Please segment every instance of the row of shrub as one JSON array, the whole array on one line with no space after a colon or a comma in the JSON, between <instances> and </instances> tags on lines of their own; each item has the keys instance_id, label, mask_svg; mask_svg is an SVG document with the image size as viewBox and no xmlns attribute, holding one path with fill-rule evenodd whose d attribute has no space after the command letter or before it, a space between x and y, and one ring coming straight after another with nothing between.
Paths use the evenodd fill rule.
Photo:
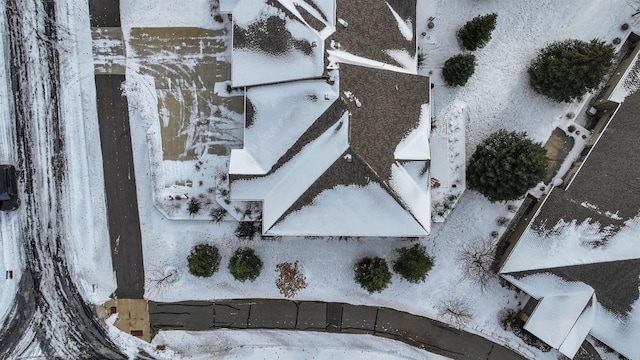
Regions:
<instances>
[{"instance_id":1,"label":"row of shrub","mask_svg":"<svg viewBox=\"0 0 640 360\"><path fill-rule=\"evenodd\" d=\"M192 248L190 255L187 257L189 272L194 275L200 277L210 277L219 269L221 258L218 248L212 245L206 244L198 244ZM263 266L261 259L255 253L253 249L246 247L236 249L229 262L228 268L230 272L236 280L243 282L248 280L253 281L259 276Z\"/></svg>"},{"instance_id":2,"label":"row of shrub","mask_svg":"<svg viewBox=\"0 0 640 360\"><path fill-rule=\"evenodd\" d=\"M427 253L425 247L419 244L409 247L404 247L396 250L399 256L392 264L393 271L397 273L406 280L412 283L417 283L425 280L427 274L433 265L433 260ZM358 284L370 293L383 291L390 284L392 275L386 260L380 257L364 257L357 262L354 267L355 279Z\"/></svg>"}]
</instances>

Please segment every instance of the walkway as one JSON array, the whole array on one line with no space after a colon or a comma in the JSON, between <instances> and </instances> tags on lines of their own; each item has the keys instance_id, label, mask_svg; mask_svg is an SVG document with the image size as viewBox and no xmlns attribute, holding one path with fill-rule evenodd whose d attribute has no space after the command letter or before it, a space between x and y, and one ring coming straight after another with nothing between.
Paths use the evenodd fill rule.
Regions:
<instances>
[{"instance_id":1,"label":"walkway","mask_svg":"<svg viewBox=\"0 0 640 360\"><path fill-rule=\"evenodd\" d=\"M103 166L109 231L110 237L112 262L116 275L117 284L116 298L142 299L144 292L144 273L141 237L132 150L127 101L120 89L122 83L125 79L123 75L95 75L98 117L103 161Z\"/></svg>"},{"instance_id":2,"label":"walkway","mask_svg":"<svg viewBox=\"0 0 640 360\"><path fill-rule=\"evenodd\" d=\"M255 299L257 300L226 300L217 302L191 301L172 303L149 302L149 315L152 331L165 330L211 330L220 328L239 329L267 329L300 330L358 334L369 334L401 341L413 346L454 359L526 359L517 353L480 336L453 328L443 323L427 318L388 308L337 303Z\"/></svg>"}]
</instances>

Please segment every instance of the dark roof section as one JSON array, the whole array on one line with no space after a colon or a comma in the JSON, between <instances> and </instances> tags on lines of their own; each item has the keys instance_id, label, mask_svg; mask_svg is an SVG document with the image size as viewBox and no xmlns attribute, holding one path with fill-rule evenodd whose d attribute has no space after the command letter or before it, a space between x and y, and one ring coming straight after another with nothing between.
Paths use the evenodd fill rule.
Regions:
<instances>
[{"instance_id":1,"label":"dark roof section","mask_svg":"<svg viewBox=\"0 0 640 360\"><path fill-rule=\"evenodd\" d=\"M386 182L390 177L390 169L395 160L394 153L397 146L408 133L419 125L422 104L427 103L429 98L429 81L426 77L344 64L340 64L340 92L342 97L347 103L351 114L349 122L349 140L354 152L358 154L373 170L380 180ZM345 94L349 90L362 105L357 107L356 101L347 101Z\"/></svg>"},{"instance_id":2,"label":"dark roof section","mask_svg":"<svg viewBox=\"0 0 640 360\"><path fill-rule=\"evenodd\" d=\"M521 278L530 275L541 273L550 273L558 276L568 281L580 281L592 287L595 291L598 302L603 306L617 315L624 316L632 309L631 306L640 296L639 290L640 282L640 259L635 259L631 260L616 261L592 264L578 265L519 272L508 274L517 278Z\"/></svg>"},{"instance_id":3,"label":"dark roof section","mask_svg":"<svg viewBox=\"0 0 640 360\"><path fill-rule=\"evenodd\" d=\"M612 230L609 236L622 227L625 221L638 216L640 209L640 164L637 159L640 152L640 112L640 91L628 96L612 119L575 177L568 190L564 191L557 189L551 193L531 227L538 231L551 229L561 219L568 221L575 220L580 223L591 217L591 222L598 221L602 229L606 228ZM607 211L618 215L619 219L605 215Z\"/></svg>"},{"instance_id":4,"label":"dark roof section","mask_svg":"<svg viewBox=\"0 0 640 360\"><path fill-rule=\"evenodd\" d=\"M399 29L397 22L386 2L382 0L337 0L337 19L344 19L349 24L346 28L337 21L336 26L336 32L329 38L335 40L341 44L343 50L356 55L390 64L402 66L386 54L384 50L397 49L407 50L410 55L414 57L416 50L415 22L416 0L404 0L390 1L389 3L403 19L410 18L413 26L413 36L411 41L406 40Z\"/></svg>"}]
</instances>

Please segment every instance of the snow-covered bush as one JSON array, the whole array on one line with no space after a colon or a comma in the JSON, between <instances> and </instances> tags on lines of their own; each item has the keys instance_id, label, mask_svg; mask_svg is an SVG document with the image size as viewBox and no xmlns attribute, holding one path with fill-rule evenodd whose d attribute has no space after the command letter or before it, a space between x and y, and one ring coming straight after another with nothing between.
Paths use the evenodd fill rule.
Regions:
<instances>
[{"instance_id":1,"label":"snow-covered bush","mask_svg":"<svg viewBox=\"0 0 640 360\"><path fill-rule=\"evenodd\" d=\"M542 50L528 69L531 87L537 92L555 101L562 102L570 102L590 91L598 87L611 65L615 54L613 46L607 45L602 41L594 39L589 42L577 40L566 40L552 43Z\"/></svg>"},{"instance_id":2,"label":"snow-covered bush","mask_svg":"<svg viewBox=\"0 0 640 360\"><path fill-rule=\"evenodd\" d=\"M189 213L189 214L193 215L198 213L199 212L201 208L201 204L199 200L195 198L191 198L189 202L188 201L187 209Z\"/></svg>"},{"instance_id":3,"label":"snow-covered bush","mask_svg":"<svg viewBox=\"0 0 640 360\"><path fill-rule=\"evenodd\" d=\"M235 235L239 238L252 240L256 234L261 232L260 226L260 222L246 221L240 221L235 231Z\"/></svg>"},{"instance_id":4,"label":"snow-covered bush","mask_svg":"<svg viewBox=\"0 0 640 360\"><path fill-rule=\"evenodd\" d=\"M391 279L391 273L385 259L378 257L364 257L357 262L354 269L356 282L358 283L366 290L370 293L376 292L380 292L386 288L389 284Z\"/></svg>"},{"instance_id":5,"label":"snow-covered bush","mask_svg":"<svg viewBox=\"0 0 640 360\"><path fill-rule=\"evenodd\" d=\"M298 267L298 260L295 263L285 262L276 265L276 271L280 272L276 281L276 285L282 295L288 298L294 297L296 293L307 286L306 277L301 272Z\"/></svg>"},{"instance_id":6,"label":"snow-covered bush","mask_svg":"<svg viewBox=\"0 0 640 360\"><path fill-rule=\"evenodd\" d=\"M474 54L459 54L448 59L445 63L443 69L443 77L448 86L462 86L466 84L468 80L473 74L475 71L475 67L476 59Z\"/></svg>"},{"instance_id":7,"label":"snow-covered bush","mask_svg":"<svg viewBox=\"0 0 640 360\"><path fill-rule=\"evenodd\" d=\"M260 258L256 255L254 250L245 246L244 248L238 248L234 253L229 262L229 270L236 280L243 282L247 280L255 280L261 272L263 264Z\"/></svg>"},{"instance_id":8,"label":"snow-covered bush","mask_svg":"<svg viewBox=\"0 0 640 360\"><path fill-rule=\"evenodd\" d=\"M409 282L417 283L425 280L427 274L433 265L433 260L427 253L425 247L419 244L416 244L411 247L405 247L395 250L400 255L393 263L393 270Z\"/></svg>"},{"instance_id":9,"label":"snow-covered bush","mask_svg":"<svg viewBox=\"0 0 640 360\"><path fill-rule=\"evenodd\" d=\"M213 222L218 223L225 219L223 218L227 215L227 211L225 208L221 207L215 207L210 210L209 216L210 215L211 217Z\"/></svg>"},{"instance_id":10,"label":"snow-covered bush","mask_svg":"<svg viewBox=\"0 0 640 360\"><path fill-rule=\"evenodd\" d=\"M477 147L469 162L467 170L467 187L480 192L492 202L518 199L522 196L531 188L544 179L546 175L548 164L548 160L545 149L539 144L532 141L526 137L526 133L508 132L503 130L494 133L481 143Z\"/></svg>"},{"instance_id":11,"label":"snow-covered bush","mask_svg":"<svg viewBox=\"0 0 640 360\"><path fill-rule=\"evenodd\" d=\"M187 259L190 273L196 276L203 277L210 277L218 270L221 258L218 249L214 246L207 244L198 244L192 248L191 252Z\"/></svg>"},{"instance_id":12,"label":"snow-covered bush","mask_svg":"<svg viewBox=\"0 0 640 360\"><path fill-rule=\"evenodd\" d=\"M457 35L466 50L474 51L485 46L491 38L491 34L496 25L497 14L494 13L475 17L458 30Z\"/></svg>"}]
</instances>

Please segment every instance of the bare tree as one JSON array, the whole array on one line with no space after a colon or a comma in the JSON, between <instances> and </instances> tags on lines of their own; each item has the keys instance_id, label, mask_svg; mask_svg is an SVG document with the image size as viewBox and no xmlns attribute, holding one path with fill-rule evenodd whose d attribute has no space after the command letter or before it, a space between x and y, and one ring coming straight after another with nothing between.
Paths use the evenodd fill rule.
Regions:
<instances>
[{"instance_id":1,"label":"bare tree","mask_svg":"<svg viewBox=\"0 0 640 360\"><path fill-rule=\"evenodd\" d=\"M146 289L148 293L162 293L178 279L178 272L176 268L172 266L152 266L150 270L147 273L147 280Z\"/></svg>"},{"instance_id":2,"label":"bare tree","mask_svg":"<svg viewBox=\"0 0 640 360\"><path fill-rule=\"evenodd\" d=\"M467 325L473 319L473 315L470 308L469 304L465 300L458 298L442 301L437 307L438 313L445 321L449 323L453 326L460 329Z\"/></svg>"},{"instance_id":3,"label":"bare tree","mask_svg":"<svg viewBox=\"0 0 640 360\"><path fill-rule=\"evenodd\" d=\"M466 280L471 281L479 285L482 292L486 291L490 281L496 278L495 274L491 272L490 268L494 260L495 252L494 245L490 242L485 240L481 240L465 244L462 248L456 260L461 268L463 275Z\"/></svg>"},{"instance_id":4,"label":"bare tree","mask_svg":"<svg viewBox=\"0 0 640 360\"><path fill-rule=\"evenodd\" d=\"M280 273L276 281L276 285L280 292L282 294L287 298L292 298L300 290L307 287L306 278L301 272L298 267L298 261L293 262L295 263L285 262L276 265L276 271Z\"/></svg>"}]
</instances>

